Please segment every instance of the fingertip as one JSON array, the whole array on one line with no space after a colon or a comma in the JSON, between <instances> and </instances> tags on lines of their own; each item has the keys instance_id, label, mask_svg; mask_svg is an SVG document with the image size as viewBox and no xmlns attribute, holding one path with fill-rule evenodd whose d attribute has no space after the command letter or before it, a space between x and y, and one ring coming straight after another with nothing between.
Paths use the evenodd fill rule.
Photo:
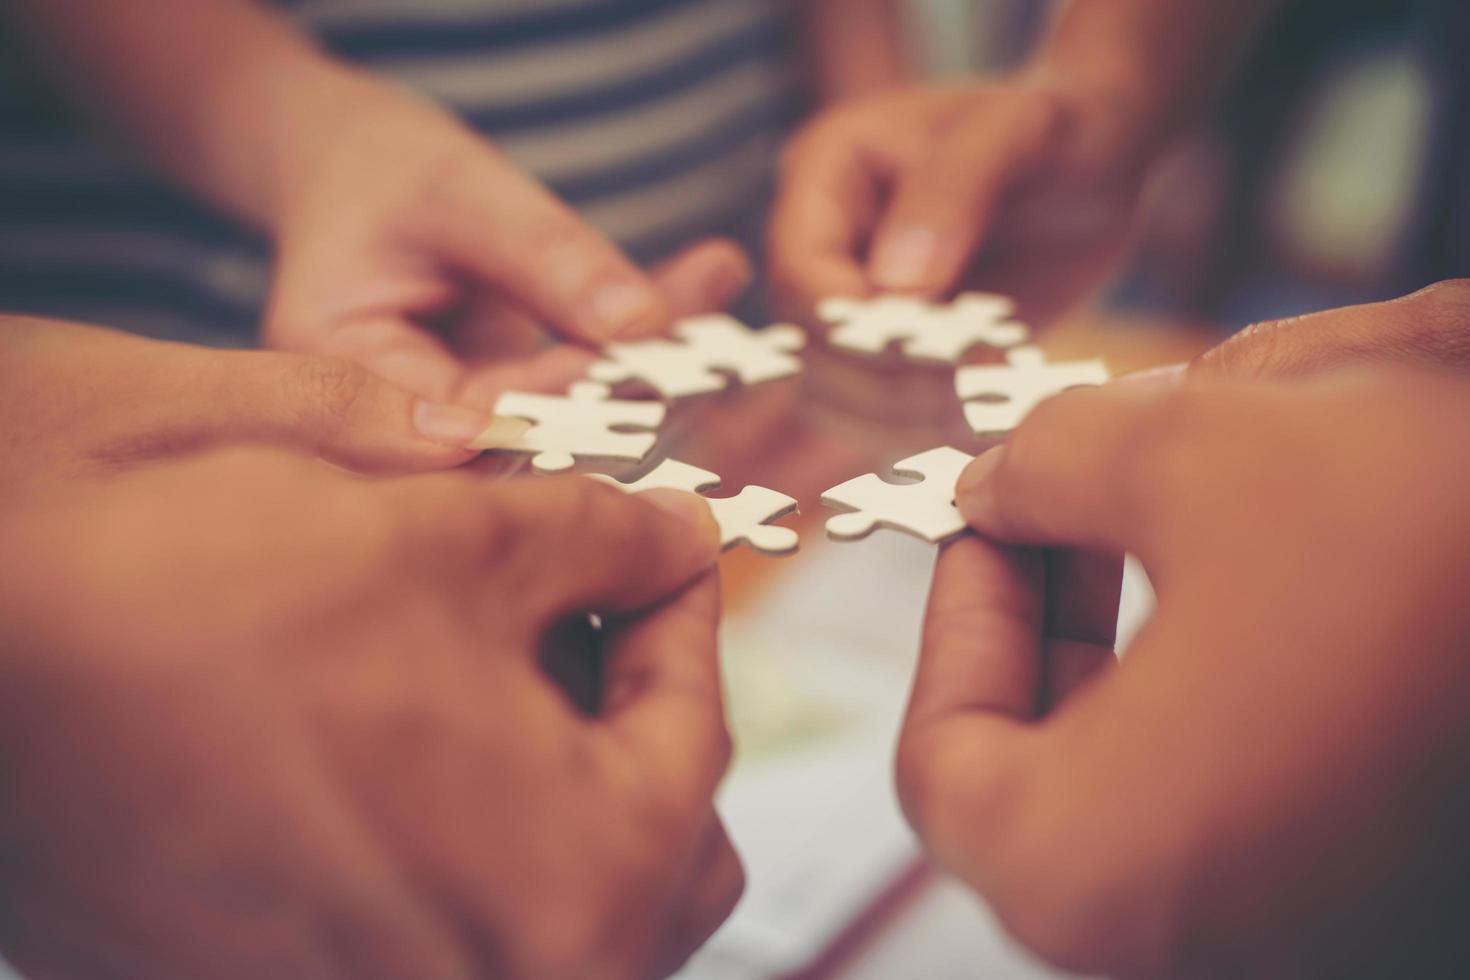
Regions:
<instances>
[{"instance_id":1,"label":"fingertip","mask_svg":"<svg viewBox=\"0 0 1470 980\"><path fill-rule=\"evenodd\" d=\"M698 495L681 490L665 489L655 489L637 493L637 497L665 512L689 527L693 535L693 539L713 556L717 555L721 546L721 533L712 511L706 501Z\"/></svg>"},{"instance_id":2,"label":"fingertip","mask_svg":"<svg viewBox=\"0 0 1470 980\"><path fill-rule=\"evenodd\" d=\"M992 521L995 509L995 483L994 476L1004 459L1005 446L998 446L981 454L963 470L955 487L955 503L968 524L973 528L982 529Z\"/></svg>"},{"instance_id":3,"label":"fingertip","mask_svg":"<svg viewBox=\"0 0 1470 980\"><path fill-rule=\"evenodd\" d=\"M595 287L588 301L591 340L605 342L620 338L643 336L665 330L671 321L669 306L649 283L626 279L614 279Z\"/></svg>"},{"instance_id":4,"label":"fingertip","mask_svg":"<svg viewBox=\"0 0 1470 980\"><path fill-rule=\"evenodd\" d=\"M426 440L438 445L460 449L467 449L492 427L492 416L465 406L439 403L419 398L412 409L412 420L415 431Z\"/></svg>"},{"instance_id":5,"label":"fingertip","mask_svg":"<svg viewBox=\"0 0 1470 980\"><path fill-rule=\"evenodd\" d=\"M929 290L941 277L939 235L931 229L922 227L905 227L883 233L875 243L869 263L869 275L875 284L885 290L899 292L916 292Z\"/></svg>"}]
</instances>

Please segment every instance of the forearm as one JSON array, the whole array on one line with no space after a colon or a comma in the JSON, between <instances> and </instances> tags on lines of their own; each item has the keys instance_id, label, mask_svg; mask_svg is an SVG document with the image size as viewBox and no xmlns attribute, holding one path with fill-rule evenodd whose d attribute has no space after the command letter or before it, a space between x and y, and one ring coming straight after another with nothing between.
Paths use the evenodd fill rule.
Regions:
<instances>
[{"instance_id":1,"label":"forearm","mask_svg":"<svg viewBox=\"0 0 1470 980\"><path fill-rule=\"evenodd\" d=\"M1074 97L1095 102L1117 122L1107 138L1117 144L1106 150L1147 155L1202 110L1234 67L1248 41L1281 0L1072 0L1061 7L1051 32L1027 68L1028 75L1038 83L1057 87Z\"/></svg>"},{"instance_id":2,"label":"forearm","mask_svg":"<svg viewBox=\"0 0 1470 980\"><path fill-rule=\"evenodd\" d=\"M895 0L804 0L802 7L804 46L812 87L818 99L824 104L894 88L912 80L913 72L909 60L909 47L899 3Z\"/></svg>"},{"instance_id":3,"label":"forearm","mask_svg":"<svg viewBox=\"0 0 1470 980\"><path fill-rule=\"evenodd\" d=\"M286 151L368 83L353 72L322 55L283 18L250 0L21 0L7 14L24 38L33 64L82 117L188 189L253 225L269 229L280 206L281 178L292 162Z\"/></svg>"}]
</instances>

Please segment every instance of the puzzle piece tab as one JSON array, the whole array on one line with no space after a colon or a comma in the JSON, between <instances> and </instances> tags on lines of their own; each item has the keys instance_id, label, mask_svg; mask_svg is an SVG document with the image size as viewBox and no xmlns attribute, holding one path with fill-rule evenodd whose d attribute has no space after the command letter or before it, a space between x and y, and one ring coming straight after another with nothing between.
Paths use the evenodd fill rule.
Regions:
<instances>
[{"instance_id":1,"label":"puzzle piece tab","mask_svg":"<svg viewBox=\"0 0 1470 980\"><path fill-rule=\"evenodd\" d=\"M967 423L978 436L1002 435L1016 428L1036 405L1050 397L1072 387L1104 384L1111 376L1102 360L1048 363L1040 350L1034 347L1021 347L1008 351L1006 365L979 365L963 367L956 372L955 389L960 398L965 401L964 410Z\"/></svg>"},{"instance_id":2,"label":"puzzle piece tab","mask_svg":"<svg viewBox=\"0 0 1470 980\"><path fill-rule=\"evenodd\" d=\"M829 538L845 541L862 539L879 527L887 527L913 535L932 543L944 542L967 529L964 520L954 503L954 488L962 471L974 457L950 447L939 447L899 461L892 468L897 475L921 477L920 483L897 485L888 483L875 474L865 474L826 491L821 498L824 505L847 512L829 518L826 525Z\"/></svg>"},{"instance_id":3,"label":"puzzle piece tab","mask_svg":"<svg viewBox=\"0 0 1470 980\"><path fill-rule=\"evenodd\" d=\"M676 323L674 331L679 341L657 338L639 342L610 344L604 349L608 359L593 364L588 373L598 381L613 384L639 379L667 400L720 390L728 383L721 371L729 372L745 384L754 384L796 374L801 370L801 361L792 354L804 346L805 334L791 325L776 325L760 331L752 330L723 313L686 318Z\"/></svg>"},{"instance_id":4,"label":"puzzle piece tab","mask_svg":"<svg viewBox=\"0 0 1470 980\"><path fill-rule=\"evenodd\" d=\"M737 496L726 498L704 497L720 529L722 548L727 550L743 542L760 552L772 555L784 555L796 552L799 542L798 533L788 527L770 526L770 522L797 511L798 501L786 495L760 486L746 486ZM592 475L592 478L632 493L659 488L675 489L693 493L716 488L721 482L717 474L674 460L665 460L641 479L628 484L604 475Z\"/></svg>"},{"instance_id":5,"label":"puzzle piece tab","mask_svg":"<svg viewBox=\"0 0 1470 980\"><path fill-rule=\"evenodd\" d=\"M573 386L566 397L508 391L500 397L493 412L498 416L521 418L532 423L532 427L515 440L482 447L497 451L533 454L532 465L538 473L555 473L571 468L577 458L638 461L644 458L657 442L655 431L624 432L620 428L656 430L666 415L665 405L649 402L609 400L606 386L583 382Z\"/></svg>"},{"instance_id":6,"label":"puzzle piece tab","mask_svg":"<svg viewBox=\"0 0 1470 980\"><path fill-rule=\"evenodd\" d=\"M820 317L834 326L828 337L832 345L864 354L879 355L890 343L901 342L904 355L913 360L955 364L967 350L979 344L1003 349L1026 341L1028 329L1013 319L1015 308L1010 299L993 294L967 293L948 304L938 304L911 297L881 296L869 299L829 298L817 307Z\"/></svg>"}]
</instances>

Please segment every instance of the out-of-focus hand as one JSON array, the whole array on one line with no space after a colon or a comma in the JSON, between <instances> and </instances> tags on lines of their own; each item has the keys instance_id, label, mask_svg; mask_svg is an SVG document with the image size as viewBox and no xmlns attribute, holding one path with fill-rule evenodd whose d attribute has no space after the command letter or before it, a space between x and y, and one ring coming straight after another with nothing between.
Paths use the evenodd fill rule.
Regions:
<instances>
[{"instance_id":1,"label":"out-of-focus hand","mask_svg":"<svg viewBox=\"0 0 1470 980\"><path fill-rule=\"evenodd\" d=\"M344 359L271 352L224 351L155 341L71 323L0 317L0 483L9 491L24 483L53 477L85 475L226 445L252 443L275 445L364 472L389 473L443 469L463 463L476 454L465 446L490 423L487 415L464 407L434 403L397 388Z\"/></svg>"},{"instance_id":2,"label":"out-of-focus hand","mask_svg":"<svg viewBox=\"0 0 1470 980\"><path fill-rule=\"evenodd\" d=\"M715 651L717 530L696 496L663 491L632 497L582 478L488 484L456 473L370 483L281 454L233 451L78 485L7 507L0 519L0 758L5 774L0 815L0 948L27 976L635 978L672 971L725 917L741 888L741 869L710 802L729 752ZM594 715L580 713L541 669L539 653L552 627L594 611L604 616L602 699Z\"/></svg>"},{"instance_id":3,"label":"out-of-focus hand","mask_svg":"<svg viewBox=\"0 0 1470 980\"><path fill-rule=\"evenodd\" d=\"M1470 280L1449 280L1393 301L1330 310L1301 317L1256 323L1196 359L1189 367L1191 376L1262 377L1300 377L1348 365L1390 364L1461 368L1470 367Z\"/></svg>"},{"instance_id":4,"label":"out-of-focus hand","mask_svg":"<svg viewBox=\"0 0 1470 980\"><path fill-rule=\"evenodd\" d=\"M278 269L264 338L274 347L345 357L422 396L490 409L501 388L559 388L580 375L592 357L577 347L542 348L541 325L562 338L590 345L655 333L667 327L671 317L724 308L749 282L748 261L735 245L721 241L699 243L650 276L635 268L616 247L486 142L436 106L366 79L298 148L293 146L274 220Z\"/></svg>"},{"instance_id":5,"label":"out-of-focus hand","mask_svg":"<svg viewBox=\"0 0 1470 980\"><path fill-rule=\"evenodd\" d=\"M1136 384L1069 392L1041 405L1005 446L980 457L960 480L956 500L977 533L946 548L936 571L919 673L897 760L905 811L937 859L983 893L1020 940L1054 963L1090 974L1156 977L1450 976L1465 963L1470 779L1463 763L1470 749L1470 426L1470 386L1440 374L1364 373L1286 385L1205 381L1178 387ZM1067 596L1047 589L1036 548L1136 552L1158 589L1158 610L1119 664L1111 662L1111 631L1050 615Z\"/></svg>"},{"instance_id":6,"label":"out-of-focus hand","mask_svg":"<svg viewBox=\"0 0 1470 980\"><path fill-rule=\"evenodd\" d=\"M806 320L822 298L894 291L937 296L965 288L987 288L1019 297L1027 310L1058 310L1094 281L1123 244L1146 160L1122 135L1116 106L1068 95L1028 76L1011 81L911 89L837 107L810 124L787 151L770 244L773 288L788 315Z\"/></svg>"}]
</instances>

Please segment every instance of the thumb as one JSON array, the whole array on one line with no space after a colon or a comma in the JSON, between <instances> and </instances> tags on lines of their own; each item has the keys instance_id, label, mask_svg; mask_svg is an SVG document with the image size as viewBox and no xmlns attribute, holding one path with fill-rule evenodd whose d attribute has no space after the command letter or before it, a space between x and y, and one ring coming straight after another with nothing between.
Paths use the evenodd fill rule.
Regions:
<instances>
[{"instance_id":1,"label":"thumb","mask_svg":"<svg viewBox=\"0 0 1470 980\"><path fill-rule=\"evenodd\" d=\"M874 236L868 272L871 278L881 289L937 295L952 288L987 237L1000 202L1046 153L1059 129L1060 112L1055 100L1041 91L1003 94L982 112L971 111L965 121L939 141L923 162L903 175Z\"/></svg>"},{"instance_id":2,"label":"thumb","mask_svg":"<svg viewBox=\"0 0 1470 980\"><path fill-rule=\"evenodd\" d=\"M1444 281L1408 296L1386 302L1334 309L1304 316L1254 324L1199 357L1189 367L1190 376L1215 375L1246 378L1303 376L1355 363L1426 364L1433 367L1461 367L1470 365L1470 280Z\"/></svg>"},{"instance_id":3,"label":"thumb","mask_svg":"<svg viewBox=\"0 0 1470 980\"><path fill-rule=\"evenodd\" d=\"M383 474L438 470L463 464L478 453L468 445L491 425L491 417L474 409L427 400L396 387L360 365L346 360L267 352L250 352L216 360L215 397L207 401L215 430L239 441L257 440L306 452L356 472Z\"/></svg>"}]
</instances>

